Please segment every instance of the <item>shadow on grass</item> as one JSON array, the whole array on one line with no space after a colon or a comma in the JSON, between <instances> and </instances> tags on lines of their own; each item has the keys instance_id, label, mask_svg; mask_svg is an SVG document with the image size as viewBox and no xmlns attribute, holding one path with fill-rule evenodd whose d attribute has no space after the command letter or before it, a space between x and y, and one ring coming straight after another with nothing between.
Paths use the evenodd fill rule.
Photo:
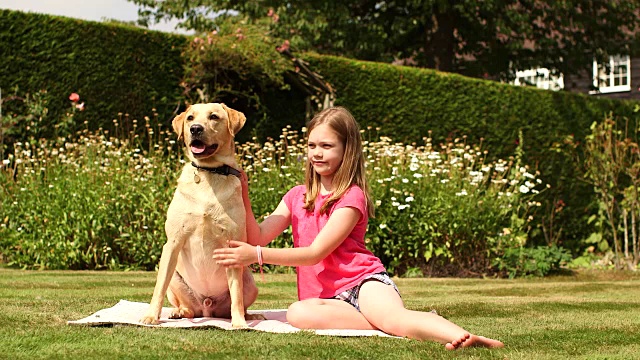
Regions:
<instances>
[{"instance_id":1,"label":"shadow on grass","mask_svg":"<svg viewBox=\"0 0 640 360\"><path fill-rule=\"evenodd\" d=\"M536 353L571 358L596 354L616 354L615 358L628 359L637 359L638 352L640 345L637 340L632 334L638 334L640 330L640 325L632 325L609 327L603 326L594 321L593 326L585 326L579 327L573 326L568 329L555 329L551 327L510 336L508 341L520 350L526 352L530 350ZM608 358L606 355L601 358Z\"/></svg>"},{"instance_id":2,"label":"shadow on grass","mask_svg":"<svg viewBox=\"0 0 640 360\"><path fill-rule=\"evenodd\" d=\"M524 283L515 284L512 286L506 287L475 290L466 290L464 294L473 294L482 296L505 297L546 297L552 295L556 296L565 295L575 296L579 293L600 293L610 291L633 290L637 289L638 284L628 283L630 284L618 283L581 283L568 283L560 286L556 283L538 283L534 286Z\"/></svg>"},{"instance_id":3,"label":"shadow on grass","mask_svg":"<svg viewBox=\"0 0 640 360\"><path fill-rule=\"evenodd\" d=\"M526 303L510 303L498 304L485 302L467 303L458 303L453 306L445 306L436 309L441 316L451 319L469 318L489 318L498 321L502 319L511 319L519 317L526 319L532 313L543 315L554 316L554 314L560 314L575 313L581 315L587 313L611 312L611 311L624 313L632 311L635 312L640 306L640 301L636 302L615 302L599 301L577 302L571 300L569 301L550 301ZM425 311L429 311L432 309L424 308L412 308L414 310Z\"/></svg>"}]
</instances>

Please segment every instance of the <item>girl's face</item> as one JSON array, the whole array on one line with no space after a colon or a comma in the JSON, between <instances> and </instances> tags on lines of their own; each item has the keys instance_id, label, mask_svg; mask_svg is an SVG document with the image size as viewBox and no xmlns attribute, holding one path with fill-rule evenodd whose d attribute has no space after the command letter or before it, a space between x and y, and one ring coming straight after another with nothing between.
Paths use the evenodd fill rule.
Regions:
<instances>
[{"instance_id":1,"label":"girl's face","mask_svg":"<svg viewBox=\"0 0 640 360\"><path fill-rule=\"evenodd\" d=\"M344 154L344 144L340 141L338 136L335 131L325 124L321 124L313 129L310 133L308 139L308 158L316 172L322 176L332 176L339 168L342 162Z\"/></svg>"}]
</instances>

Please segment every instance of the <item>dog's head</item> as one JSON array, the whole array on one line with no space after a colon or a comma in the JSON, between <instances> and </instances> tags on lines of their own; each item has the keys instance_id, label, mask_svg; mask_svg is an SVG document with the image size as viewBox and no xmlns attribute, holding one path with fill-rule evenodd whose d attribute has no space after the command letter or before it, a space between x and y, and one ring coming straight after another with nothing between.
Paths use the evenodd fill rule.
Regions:
<instances>
[{"instance_id":1,"label":"dog's head","mask_svg":"<svg viewBox=\"0 0 640 360\"><path fill-rule=\"evenodd\" d=\"M172 123L174 130L178 136L179 140L183 139L187 147L187 155L196 162L205 163L213 159L226 163L222 158L234 155L234 136L245 124L246 118L244 114L228 107L221 103L209 103L207 104L195 104L188 107L186 111L175 117Z\"/></svg>"}]
</instances>

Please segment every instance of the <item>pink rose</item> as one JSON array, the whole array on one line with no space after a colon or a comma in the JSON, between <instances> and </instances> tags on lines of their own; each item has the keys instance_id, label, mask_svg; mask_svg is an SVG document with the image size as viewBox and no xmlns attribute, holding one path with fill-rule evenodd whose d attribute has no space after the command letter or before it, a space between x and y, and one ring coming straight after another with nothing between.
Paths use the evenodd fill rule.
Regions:
<instances>
[{"instance_id":1,"label":"pink rose","mask_svg":"<svg viewBox=\"0 0 640 360\"><path fill-rule=\"evenodd\" d=\"M75 102L79 101L80 97L77 93L71 93L69 97L69 100L73 101L71 102Z\"/></svg>"},{"instance_id":2,"label":"pink rose","mask_svg":"<svg viewBox=\"0 0 640 360\"><path fill-rule=\"evenodd\" d=\"M290 46L290 44L289 40L285 40L282 45L281 45L277 47L276 46L276 50L281 53L286 51L289 50Z\"/></svg>"}]
</instances>

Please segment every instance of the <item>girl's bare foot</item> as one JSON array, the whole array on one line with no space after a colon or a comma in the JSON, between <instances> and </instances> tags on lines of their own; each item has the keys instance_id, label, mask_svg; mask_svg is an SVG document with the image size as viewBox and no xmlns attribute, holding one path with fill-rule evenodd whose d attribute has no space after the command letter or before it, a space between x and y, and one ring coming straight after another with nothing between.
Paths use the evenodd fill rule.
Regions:
<instances>
[{"instance_id":1,"label":"girl's bare foot","mask_svg":"<svg viewBox=\"0 0 640 360\"><path fill-rule=\"evenodd\" d=\"M479 347L495 348L499 348L504 347L503 343L497 340L491 339L481 336L465 333L461 338L454 341L445 345L446 350L454 350L458 348L470 347L474 346Z\"/></svg>"},{"instance_id":2,"label":"girl's bare foot","mask_svg":"<svg viewBox=\"0 0 640 360\"><path fill-rule=\"evenodd\" d=\"M463 343L470 337L470 334L469 333L465 333L460 339L457 339L451 342L446 344L445 347L448 350L454 350L460 346Z\"/></svg>"}]
</instances>

